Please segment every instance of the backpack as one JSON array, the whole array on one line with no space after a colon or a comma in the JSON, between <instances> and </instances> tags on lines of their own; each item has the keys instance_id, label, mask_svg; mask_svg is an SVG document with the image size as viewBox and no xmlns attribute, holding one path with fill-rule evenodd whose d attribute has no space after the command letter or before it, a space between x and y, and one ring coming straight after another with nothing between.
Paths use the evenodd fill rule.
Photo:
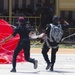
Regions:
<instances>
[{"instance_id":1,"label":"backpack","mask_svg":"<svg viewBox=\"0 0 75 75\"><path fill-rule=\"evenodd\" d=\"M63 35L63 31L61 25L62 24L58 24L58 26L56 26L52 24L50 24L51 27L49 37L50 42L54 42L54 41L58 43L61 41Z\"/></svg>"}]
</instances>

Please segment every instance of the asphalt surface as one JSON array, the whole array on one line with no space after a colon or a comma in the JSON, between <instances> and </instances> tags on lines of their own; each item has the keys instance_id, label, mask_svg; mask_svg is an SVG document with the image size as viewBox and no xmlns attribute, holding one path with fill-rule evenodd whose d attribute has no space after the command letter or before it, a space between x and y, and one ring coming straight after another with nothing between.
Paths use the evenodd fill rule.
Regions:
<instances>
[{"instance_id":1,"label":"asphalt surface","mask_svg":"<svg viewBox=\"0 0 75 75\"><path fill-rule=\"evenodd\" d=\"M1 75L75 75L75 54L57 54L57 57L56 62L54 67L54 71L52 72L49 70L45 70L46 64L46 63L43 58L41 54L31 54L31 57L37 59L38 61L38 68L36 69L34 69L33 64L28 62L25 62L17 63L16 70L18 71L15 73L9 71L12 69L12 64L0 64L0 71ZM50 58L50 55L49 56Z\"/></svg>"}]
</instances>

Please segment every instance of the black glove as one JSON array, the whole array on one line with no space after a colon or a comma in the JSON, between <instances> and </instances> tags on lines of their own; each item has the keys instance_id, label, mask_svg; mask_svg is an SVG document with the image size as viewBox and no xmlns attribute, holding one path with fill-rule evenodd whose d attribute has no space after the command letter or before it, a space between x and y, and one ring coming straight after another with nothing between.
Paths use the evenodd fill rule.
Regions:
<instances>
[{"instance_id":1,"label":"black glove","mask_svg":"<svg viewBox=\"0 0 75 75\"><path fill-rule=\"evenodd\" d=\"M37 41L40 41L41 39L42 38L37 38Z\"/></svg>"},{"instance_id":2,"label":"black glove","mask_svg":"<svg viewBox=\"0 0 75 75\"><path fill-rule=\"evenodd\" d=\"M45 41L42 39L39 41L42 43Z\"/></svg>"}]
</instances>

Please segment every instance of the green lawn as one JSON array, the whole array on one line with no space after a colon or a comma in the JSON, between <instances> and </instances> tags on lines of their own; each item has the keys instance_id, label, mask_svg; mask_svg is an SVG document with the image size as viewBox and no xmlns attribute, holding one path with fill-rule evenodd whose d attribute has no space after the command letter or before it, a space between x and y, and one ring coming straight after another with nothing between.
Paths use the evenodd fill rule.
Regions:
<instances>
[{"instance_id":1,"label":"green lawn","mask_svg":"<svg viewBox=\"0 0 75 75\"><path fill-rule=\"evenodd\" d=\"M73 44L59 44L59 47L62 48L75 48L75 45ZM37 45L32 44L31 47L32 48L42 48L42 45L44 44L35 44Z\"/></svg>"}]
</instances>

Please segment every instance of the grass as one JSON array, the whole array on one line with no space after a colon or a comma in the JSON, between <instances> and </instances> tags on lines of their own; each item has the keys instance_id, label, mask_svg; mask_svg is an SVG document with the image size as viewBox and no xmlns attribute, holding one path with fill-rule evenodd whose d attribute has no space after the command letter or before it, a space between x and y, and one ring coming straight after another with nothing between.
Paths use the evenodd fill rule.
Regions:
<instances>
[{"instance_id":1,"label":"grass","mask_svg":"<svg viewBox=\"0 0 75 75\"><path fill-rule=\"evenodd\" d=\"M67 43L69 44L59 44L59 47L62 48L75 48L75 45L73 44ZM33 43L32 45L31 43L31 48L42 48L43 44L41 43L37 43L38 44L34 45L36 43Z\"/></svg>"},{"instance_id":2,"label":"grass","mask_svg":"<svg viewBox=\"0 0 75 75\"><path fill-rule=\"evenodd\" d=\"M62 48L75 48L75 45L73 44L60 44L59 47Z\"/></svg>"}]
</instances>

